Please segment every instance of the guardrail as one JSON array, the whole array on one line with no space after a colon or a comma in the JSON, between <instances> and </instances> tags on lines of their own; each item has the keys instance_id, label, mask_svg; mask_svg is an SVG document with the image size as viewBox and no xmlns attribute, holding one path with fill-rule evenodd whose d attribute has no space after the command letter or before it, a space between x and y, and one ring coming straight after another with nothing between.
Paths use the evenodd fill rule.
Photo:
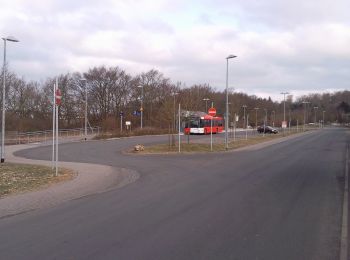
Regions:
<instances>
[{"instance_id":1,"label":"guardrail","mask_svg":"<svg viewBox=\"0 0 350 260\"><path fill-rule=\"evenodd\" d=\"M5 143L8 144L24 144L33 143L44 142L52 140L52 134L53 134L52 130L44 130L46 131L24 132L25 133L11 132L6 134ZM76 128L74 129L59 129L58 134L59 138L71 139L80 138L84 138L85 134L85 128ZM100 127L90 127L87 130L88 139L89 138L100 133Z\"/></svg>"}]
</instances>

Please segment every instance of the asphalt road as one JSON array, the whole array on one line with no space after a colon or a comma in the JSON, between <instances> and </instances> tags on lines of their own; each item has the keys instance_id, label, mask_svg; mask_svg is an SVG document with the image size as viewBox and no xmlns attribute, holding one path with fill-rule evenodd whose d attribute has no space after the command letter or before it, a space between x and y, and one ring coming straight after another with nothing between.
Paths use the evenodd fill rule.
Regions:
<instances>
[{"instance_id":1,"label":"asphalt road","mask_svg":"<svg viewBox=\"0 0 350 260\"><path fill-rule=\"evenodd\" d=\"M168 137L141 137L118 140L66 144L60 145L60 160L104 164L136 170L142 175L137 181L123 188L70 201L53 208L38 210L6 218L0 219L0 259L228 259L339 259L339 252L346 149L350 136L345 129L331 129L318 131L263 148L227 153L187 155L152 155L146 156L124 155L121 151L137 143L155 143ZM50 159L50 146L19 152L23 156L36 159Z\"/></svg>"}]
</instances>

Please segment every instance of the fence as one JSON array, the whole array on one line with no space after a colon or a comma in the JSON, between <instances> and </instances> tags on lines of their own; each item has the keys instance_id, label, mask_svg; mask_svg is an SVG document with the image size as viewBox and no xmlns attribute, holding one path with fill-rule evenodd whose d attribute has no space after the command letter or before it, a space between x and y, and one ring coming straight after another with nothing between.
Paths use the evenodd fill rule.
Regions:
<instances>
[{"instance_id":1,"label":"fence","mask_svg":"<svg viewBox=\"0 0 350 260\"><path fill-rule=\"evenodd\" d=\"M44 142L52 140L52 130L47 130L43 131L28 132L22 133L10 131L6 133L5 142L7 144L22 144L33 143ZM58 134L59 138L72 139L77 139L85 137L85 128L77 128L75 129L59 129ZM91 127L87 129L87 134L89 138L100 133L100 127Z\"/></svg>"}]
</instances>

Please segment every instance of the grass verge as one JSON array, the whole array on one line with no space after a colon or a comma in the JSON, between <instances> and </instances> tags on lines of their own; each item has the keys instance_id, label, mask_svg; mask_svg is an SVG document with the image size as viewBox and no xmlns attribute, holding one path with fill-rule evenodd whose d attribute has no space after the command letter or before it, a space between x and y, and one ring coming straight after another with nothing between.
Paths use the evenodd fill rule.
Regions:
<instances>
[{"instance_id":1,"label":"grass verge","mask_svg":"<svg viewBox=\"0 0 350 260\"><path fill-rule=\"evenodd\" d=\"M10 194L19 193L27 191L32 191L42 187L46 186L63 181L72 179L74 175L72 171L67 169L59 169L58 175L56 178L53 174L53 170L49 167L45 166L23 164L5 163L0 165L0 198Z\"/></svg>"},{"instance_id":2,"label":"grass verge","mask_svg":"<svg viewBox=\"0 0 350 260\"><path fill-rule=\"evenodd\" d=\"M280 133L278 134L266 134L265 136L261 135L251 136L247 139L238 139L235 141L230 141L228 145L228 150L233 150L238 148L256 144L261 143L280 138L286 137L297 133L286 133L284 134ZM181 152L184 153L221 152L226 151L224 143L213 143L213 148L211 152L211 148L210 143L189 143L181 143ZM169 144L157 144L159 145L146 146L143 151L137 152L133 152L139 154L151 154L174 153L178 153L178 146L169 146Z\"/></svg>"}]
</instances>

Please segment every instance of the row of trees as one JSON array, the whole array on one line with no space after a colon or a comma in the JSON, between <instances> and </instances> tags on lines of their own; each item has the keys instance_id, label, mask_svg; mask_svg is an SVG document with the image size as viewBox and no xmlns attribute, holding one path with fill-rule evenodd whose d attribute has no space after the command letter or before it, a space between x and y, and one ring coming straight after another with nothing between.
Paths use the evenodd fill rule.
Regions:
<instances>
[{"instance_id":1,"label":"row of trees","mask_svg":"<svg viewBox=\"0 0 350 260\"><path fill-rule=\"evenodd\" d=\"M30 131L51 129L52 111L53 87L57 77L59 87L62 93L62 104L59 108L60 125L65 128L82 127L84 122L85 102L85 91L87 91L88 111L88 117L91 125L99 125L108 130L119 129L119 116L122 111L125 120L131 121L133 127L140 127L140 115L134 115L134 111L140 110L142 97L143 105L143 116L144 126L164 128L173 127L177 104L181 103L182 109L192 111L205 111L207 102L208 107L213 103L220 115L224 115L226 95L225 91L219 91L207 84L201 84L188 87L180 82L174 83L157 70L153 70L133 76L118 67L109 67L102 66L92 68L84 73L61 74L54 78L48 78L45 82L27 81L11 72L6 71L6 114L7 130L20 131ZM325 110L325 122L349 122L350 104L350 91L343 91L334 93L318 94L312 94L301 97L294 101L290 96L286 103L286 119L291 121L292 125L303 123L305 114L307 123L314 121L314 114L318 113L316 121L321 120ZM283 118L283 102L274 102L269 98L267 99L231 91L229 95L229 105L230 121L232 121L235 113L240 116L239 124L243 124L243 105L247 106L246 112L249 116L249 124L255 127L255 121L259 124L264 120L266 108L268 124L280 125ZM303 101L309 102L306 107Z\"/></svg>"}]
</instances>

